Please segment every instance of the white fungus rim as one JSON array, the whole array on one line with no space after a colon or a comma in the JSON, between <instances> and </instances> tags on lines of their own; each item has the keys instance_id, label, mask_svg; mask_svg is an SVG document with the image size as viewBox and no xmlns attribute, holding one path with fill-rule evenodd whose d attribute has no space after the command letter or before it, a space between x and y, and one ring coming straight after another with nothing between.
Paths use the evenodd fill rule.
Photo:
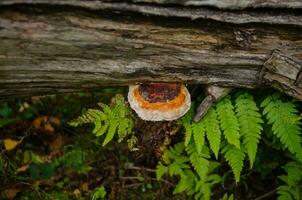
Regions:
<instances>
[{"instance_id":1,"label":"white fungus rim","mask_svg":"<svg viewBox=\"0 0 302 200\"><path fill-rule=\"evenodd\" d=\"M130 104L130 107L137 113L140 118L146 121L170 121L175 120L181 117L190 109L191 103L191 99L190 94L186 87L183 87L183 88L185 92L185 98L184 102L180 107L176 108L174 108L168 111L152 110L142 108L135 98L134 93L134 91L140 86L138 85L130 85L129 88L128 96L128 100Z\"/></svg>"}]
</instances>

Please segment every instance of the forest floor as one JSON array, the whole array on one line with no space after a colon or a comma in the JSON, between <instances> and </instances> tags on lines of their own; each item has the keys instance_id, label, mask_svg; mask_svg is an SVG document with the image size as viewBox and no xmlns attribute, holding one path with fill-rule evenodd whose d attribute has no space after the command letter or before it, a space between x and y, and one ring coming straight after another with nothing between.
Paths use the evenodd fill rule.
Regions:
<instances>
[{"instance_id":1,"label":"forest floor","mask_svg":"<svg viewBox=\"0 0 302 200\"><path fill-rule=\"evenodd\" d=\"M114 141L102 148L101 140L93 135L91 126L71 127L68 123L79 116L89 108L96 108L98 102L109 104L113 96L117 93L126 95L127 88L105 88L95 92L80 93L32 97L20 99L13 99L0 102L0 199L19 199L23 200L40 199L58 200L73 199L91 199L95 200L102 199L182 199L190 199L183 193L173 196L173 191L178 181L177 177L164 176L160 181L156 179L155 170L162 153L161 145L167 140L171 143L184 138L181 134L174 134L180 131L180 127L175 122L167 123L162 122L155 123L147 122L137 119L134 129L139 140L136 151L130 151L126 142L119 143ZM259 196L258 200L265 199L274 199L277 185L277 176L272 176L274 170L279 164L272 159L272 151L261 152L264 159L271 158L270 162L258 169L262 174L249 171L244 172L242 176L243 182L238 185L226 178L220 188L213 191L213 199L219 199L224 192L233 192L240 196ZM230 168L221 168L221 174L230 174ZM261 181L261 174L266 177ZM276 159L280 158L276 154Z\"/></svg>"},{"instance_id":2,"label":"forest floor","mask_svg":"<svg viewBox=\"0 0 302 200\"><path fill-rule=\"evenodd\" d=\"M91 127L87 126L79 128L69 127L68 122L80 115L85 109L96 107L98 102L108 103L113 95L118 92L124 94L126 90L122 88L114 89L108 88L97 92L45 96L11 100L0 102L0 139L1 143L0 174L1 179L0 188L1 193L0 199L96 199L153 199L163 199L172 198L172 191L174 186L173 180L165 181L157 181L155 177L155 171L157 159L153 152L146 153L130 152L125 143L113 142L102 148L100 141L91 132ZM173 199L184 199L184 196L174 196Z\"/></svg>"}]
</instances>

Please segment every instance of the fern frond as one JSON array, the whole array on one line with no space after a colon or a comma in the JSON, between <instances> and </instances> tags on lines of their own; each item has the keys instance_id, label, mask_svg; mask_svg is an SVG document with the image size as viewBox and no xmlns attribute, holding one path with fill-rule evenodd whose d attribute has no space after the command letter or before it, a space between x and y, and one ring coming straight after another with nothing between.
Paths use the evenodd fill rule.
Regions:
<instances>
[{"instance_id":1,"label":"fern frond","mask_svg":"<svg viewBox=\"0 0 302 200\"><path fill-rule=\"evenodd\" d=\"M190 162L202 181L205 181L207 174L208 174L210 162L209 161L210 155L209 150L205 145L203 148L201 152L199 153L195 144L191 142L187 147L186 150L189 156Z\"/></svg>"},{"instance_id":2,"label":"fern frond","mask_svg":"<svg viewBox=\"0 0 302 200\"><path fill-rule=\"evenodd\" d=\"M180 179L173 192L173 194L175 194L180 193L185 191L189 194L191 195L194 194L194 188L196 180L196 177L194 173L190 170L185 170L183 174L180 177Z\"/></svg>"},{"instance_id":3,"label":"fern frond","mask_svg":"<svg viewBox=\"0 0 302 200\"><path fill-rule=\"evenodd\" d=\"M222 149L222 153L224 153L224 157L229 164L234 174L236 183L240 181L240 175L243 168L245 155L244 151L240 149L233 145L229 144Z\"/></svg>"},{"instance_id":4,"label":"fern frond","mask_svg":"<svg viewBox=\"0 0 302 200\"><path fill-rule=\"evenodd\" d=\"M164 162L167 164L170 164L171 162L179 157L184 156L182 155L183 153L185 148L184 143L181 142L176 144L172 147L169 147L171 148L165 150L162 157Z\"/></svg>"},{"instance_id":5,"label":"fern frond","mask_svg":"<svg viewBox=\"0 0 302 200\"><path fill-rule=\"evenodd\" d=\"M196 182L195 189L196 194L195 195L195 199L211 200L212 191L211 193L211 187L216 184L222 181L221 177L217 174L209 174L206 178L206 182L200 180Z\"/></svg>"},{"instance_id":6,"label":"fern frond","mask_svg":"<svg viewBox=\"0 0 302 200\"><path fill-rule=\"evenodd\" d=\"M168 167L164 166L161 162L159 162L156 169L156 179L159 180L160 180L161 177L168 172Z\"/></svg>"},{"instance_id":7,"label":"fern frond","mask_svg":"<svg viewBox=\"0 0 302 200\"><path fill-rule=\"evenodd\" d=\"M201 121L199 122L193 122L192 125L192 130L193 138L195 143L196 149L198 153L201 153L202 149L204 145L205 137L205 131L203 123Z\"/></svg>"},{"instance_id":8,"label":"fern frond","mask_svg":"<svg viewBox=\"0 0 302 200\"><path fill-rule=\"evenodd\" d=\"M238 148L240 148L240 135L239 130L240 130L238 121L234 111L234 108L231 101L230 96L226 96L226 97L216 104L216 109L220 123L220 126L223 131L223 133L225 137L229 144L232 144Z\"/></svg>"},{"instance_id":9,"label":"fern frond","mask_svg":"<svg viewBox=\"0 0 302 200\"><path fill-rule=\"evenodd\" d=\"M282 199L281 200L285 199L289 199L300 200L301 198L300 196L302 191L299 190L302 190L298 187L301 185L302 177L302 167L300 163L296 162L289 162L282 168L286 171L287 175L285 175L279 176L279 179L283 181L285 184L286 185L282 185L277 188L278 199Z\"/></svg>"},{"instance_id":10,"label":"fern frond","mask_svg":"<svg viewBox=\"0 0 302 200\"><path fill-rule=\"evenodd\" d=\"M205 136L205 130L202 121L198 122L194 122L193 120L194 110L193 112L194 106L191 106L191 108L187 114L183 117L180 120L182 124L185 129L185 146L186 146L190 143L192 136L194 141L198 152L200 153L204 144Z\"/></svg>"},{"instance_id":11,"label":"fern frond","mask_svg":"<svg viewBox=\"0 0 302 200\"><path fill-rule=\"evenodd\" d=\"M281 99L278 93L268 97L262 102L261 107L263 107L263 114L267 117L268 123L272 125L273 134L279 138L281 142L291 153L295 155L298 160L302 162L302 155L301 136L301 132L300 121L301 117L298 115L298 111L294 103L290 101L283 102Z\"/></svg>"},{"instance_id":12,"label":"fern frond","mask_svg":"<svg viewBox=\"0 0 302 200\"><path fill-rule=\"evenodd\" d=\"M116 95L115 100L115 104L112 108L105 104L100 103L98 104L102 110L94 109L90 109L85 113L81 116L74 120L69 123L72 126L77 126L88 123L93 123L94 125L93 133L98 137L106 134L105 138L103 142L103 146L109 143L114 137L117 132L119 139L118 141L121 142L126 136L132 132L133 122L130 116L128 108L125 104L124 99L121 95Z\"/></svg>"},{"instance_id":13,"label":"fern frond","mask_svg":"<svg viewBox=\"0 0 302 200\"><path fill-rule=\"evenodd\" d=\"M216 158L217 160L218 158L218 153L220 148L221 136L221 131L219 127L219 122L217 119L217 114L214 108L210 108L208 111L208 112L202 120L203 123L205 127L206 135L210 145L210 147L214 154Z\"/></svg>"},{"instance_id":14,"label":"fern frond","mask_svg":"<svg viewBox=\"0 0 302 200\"><path fill-rule=\"evenodd\" d=\"M237 95L235 102L236 113L240 127L240 131L241 135L243 138L243 144L247 152L249 158L250 164L250 168L252 168L254 162L256 157L258 143L261 138L262 127L261 124L263 122L261 118L261 114L259 113L259 109L256 104L254 100L252 95L247 92L245 92Z\"/></svg>"},{"instance_id":15,"label":"fern frond","mask_svg":"<svg viewBox=\"0 0 302 200\"><path fill-rule=\"evenodd\" d=\"M180 120L182 124L185 129L185 141L184 143L186 147L189 143L191 139L193 130L192 129L192 121L194 112L193 109L194 105L193 107L192 105L190 109Z\"/></svg>"},{"instance_id":16,"label":"fern frond","mask_svg":"<svg viewBox=\"0 0 302 200\"><path fill-rule=\"evenodd\" d=\"M114 121L112 121L111 120L110 125L108 129L108 131L103 142L102 146L104 146L110 142L113 138L115 133L118 126L118 122Z\"/></svg>"},{"instance_id":17,"label":"fern frond","mask_svg":"<svg viewBox=\"0 0 302 200\"><path fill-rule=\"evenodd\" d=\"M76 119L71 121L70 123L69 121L69 125L72 126L76 127L81 125L89 123L93 123L95 120L96 116L100 114L102 112L96 109L88 109L84 114L80 116Z\"/></svg>"}]
</instances>

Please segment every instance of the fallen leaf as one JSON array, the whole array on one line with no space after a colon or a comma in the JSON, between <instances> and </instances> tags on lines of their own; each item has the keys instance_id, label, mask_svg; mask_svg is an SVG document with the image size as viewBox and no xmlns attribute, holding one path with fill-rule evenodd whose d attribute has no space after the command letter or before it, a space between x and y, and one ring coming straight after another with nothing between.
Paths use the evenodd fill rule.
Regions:
<instances>
[{"instance_id":1,"label":"fallen leaf","mask_svg":"<svg viewBox=\"0 0 302 200\"><path fill-rule=\"evenodd\" d=\"M10 139L5 139L4 142L5 149L8 151L14 150L16 147L21 141Z\"/></svg>"},{"instance_id":2,"label":"fallen leaf","mask_svg":"<svg viewBox=\"0 0 302 200\"><path fill-rule=\"evenodd\" d=\"M5 195L8 200L13 200L20 191L19 189L8 189L4 191Z\"/></svg>"},{"instance_id":3,"label":"fallen leaf","mask_svg":"<svg viewBox=\"0 0 302 200\"><path fill-rule=\"evenodd\" d=\"M88 192L89 191L89 187L87 182L84 182L82 185L82 191L84 192Z\"/></svg>"},{"instance_id":4,"label":"fallen leaf","mask_svg":"<svg viewBox=\"0 0 302 200\"><path fill-rule=\"evenodd\" d=\"M81 196L81 191L79 189L75 189L73 192L74 195L77 196Z\"/></svg>"},{"instance_id":5,"label":"fallen leaf","mask_svg":"<svg viewBox=\"0 0 302 200\"><path fill-rule=\"evenodd\" d=\"M45 132L46 133L53 133L55 130L55 128L61 125L61 122L59 118L51 116L41 116L37 118L33 121L33 124L35 128Z\"/></svg>"},{"instance_id":6,"label":"fallen leaf","mask_svg":"<svg viewBox=\"0 0 302 200\"><path fill-rule=\"evenodd\" d=\"M18 172L23 172L27 171L27 170L29 167L28 163L27 165L24 165L18 168L17 171Z\"/></svg>"},{"instance_id":7,"label":"fallen leaf","mask_svg":"<svg viewBox=\"0 0 302 200\"><path fill-rule=\"evenodd\" d=\"M55 155L62 151L64 146L64 139L62 135L58 134L58 135L49 145L49 150L51 151L51 155Z\"/></svg>"}]
</instances>

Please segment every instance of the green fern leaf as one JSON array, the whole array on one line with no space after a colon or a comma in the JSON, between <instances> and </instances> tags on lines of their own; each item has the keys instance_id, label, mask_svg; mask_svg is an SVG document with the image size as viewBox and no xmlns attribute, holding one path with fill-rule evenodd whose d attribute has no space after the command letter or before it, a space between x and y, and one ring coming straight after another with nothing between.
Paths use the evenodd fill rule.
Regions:
<instances>
[{"instance_id":1,"label":"green fern leaf","mask_svg":"<svg viewBox=\"0 0 302 200\"><path fill-rule=\"evenodd\" d=\"M103 125L95 134L98 138L99 137L106 133L107 129L108 131L109 124L106 120Z\"/></svg>"},{"instance_id":2,"label":"green fern leaf","mask_svg":"<svg viewBox=\"0 0 302 200\"><path fill-rule=\"evenodd\" d=\"M94 125L93 133L98 137L106 134L105 138L103 142L103 146L105 145L113 139L116 132L119 137L119 142L121 142L126 136L132 132L133 125L133 121L130 117L129 110L125 104L124 99L121 95L116 95L114 99L115 99L115 104L112 108L105 104L101 103L98 104L102 110L95 109L91 109L87 110L84 114L71 122L70 121L70 125L75 126L88 123L93 123Z\"/></svg>"},{"instance_id":3,"label":"green fern leaf","mask_svg":"<svg viewBox=\"0 0 302 200\"><path fill-rule=\"evenodd\" d=\"M302 166L300 163L296 162L288 162L283 168L285 172L286 170L286 175L279 176L278 178L284 182L284 185L279 186L277 189L278 199L289 199L300 200L301 195L302 197L302 192L300 188L302 179Z\"/></svg>"},{"instance_id":4,"label":"green fern leaf","mask_svg":"<svg viewBox=\"0 0 302 200\"><path fill-rule=\"evenodd\" d=\"M95 118L93 114L96 112L98 112L98 110L94 109L90 109L86 111L83 115L78 117L77 119L73 120L70 122L69 123L70 126L72 126L76 127L83 124L92 123L95 121Z\"/></svg>"},{"instance_id":5,"label":"green fern leaf","mask_svg":"<svg viewBox=\"0 0 302 200\"><path fill-rule=\"evenodd\" d=\"M205 153L199 153L195 152L190 155L190 161L192 165L202 181L205 181L207 174L208 174L209 166L210 163L208 159L209 157L210 156Z\"/></svg>"},{"instance_id":6,"label":"green fern leaf","mask_svg":"<svg viewBox=\"0 0 302 200\"><path fill-rule=\"evenodd\" d=\"M185 130L185 138L184 145L187 146L188 146L192 138L193 138L194 141L198 152L200 153L204 144L205 138L205 130L202 121L198 122L193 122L194 109L194 105L193 105L187 114L183 117L180 120Z\"/></svg>"},{"instance_id":7,"label":"green fern leaf","mask_svg":"<svg viewBox=\"0 0 302 200\"><path fill-rule=\"evenodd\" d=\"M302 167L301 163L295 162L289 162L282 168L286 171L287 175L284 175L277 177L284 182L284 185L279 186L277 189L278 199L289 199L300 200L301 198L301 192L302 192L300 188L302 179Z\"/></svg>"},{"instance_id":8,"label":"green fern leaf","mask_svg":"<svg viewBox=\"0 0 302 200\"><path fill-rule=\"evenodd\" d=\"M215 110L214 108L210 108L208 111L208 112L204 118L203 117L202 121L205 127L206 133L207 138L209 142L211 150L212 150L217 160L218 158L218 153L220 148L221 136L221 132L219 127L219 123L217 119L217 115Z\"/></svg>"},{"instance_id":9,"label":"green fern leaf","mask_svg":"<svg viewBox=\"0 0 302 200\"><path fill-rule=\"evenodd\" d=\"M116 131L118 125L117 121L114 121L110 123L109 126L108 131L104 140L102 146L104 146L110 142L113 138Z\"/></svg>"},{"instance_id":10,"label":"green fern leaf","mask_svg":"<svg viewBox=\"0 0 302 200\"><path fill-rule=\"evenodd\" d=\"M268 123L272 125L272 131L275 136L279 138L281 142L291 153L295 155L298 160L302 162L302 155L301 136L300 117L294 103L290 101L283 102L281 99L278 93L268 97L263 101L261 105L264 109L263 110L263 114L267 117Z\"/></svg>"},{"instance_id":11,"label":"green fern leaf","mask_svg":"<svg viewBox=\"0 0 302 200\"><path fill-rule=\"evenodd\" d=\"M163 156L162 155L163 160L166 164L170 164L172 161L173 160L177 159L177 158L182 156L183 150L184 152L185 147L183 142L181 142L176 144L172 147L169 147L171 148L165 150Z\"/></svg>"},{"instance_id":12,"label":"green fern leaf","mask_svg":"<svg viewBox=\"0 0 302 200\"><path fill-rule=\"evenodd\" d=\"M240 180L240 175L243 168L245 155L244 151L238 148L233 145L228 144L223 148L222 153L224 153L224 157L229 164L234 174L236 183L238 183Z\"/></svg>"},{"instance_id":13,"label":"green fern leaf","mask_svg":"<svg viewBox=\"0 0 302 200\"><path fill-rule=\"evenodd\" d=\"M247 152L249 158L250 164L250 168L252 168L254 162L256 157L257 149L258 144L261 137L262 128L261 123L263 123L262 118L261 120L261 115L257 106L253 99L252 95L247 92L243 93L237 94L237 97L235 101L236 113L240 127L240 131L243 138L243 144Z\"/></svg>"},{"instance_id":14,"label":"green fern leaf","mask_svg":"<svg viewBox=\"0 0 302 200\"><path fill-rule=\"evenodd\" d=\"M126 136L132 132L133 124L133 123L132 119L125 117L124 118L120 118L119 120L117 134L118 132L118 138L119 136L118 142L119 142L123 141Z\"/></svg>"},{"instance_id":15,"label":"green fern leaf","mask_svg":"<svg viewBox=\"0 0 302 200\"><path fill-rule=\"evenodd\" d=\"M102 127L102 123L107 120L106 116L102 112L97 110L97 111L93 113L93 116L95 120L94 119L94 124L95 126L93 130L94 135L95 134L99 132Z\"/></svg>"},{"instance_id":16,"label":"green fern leaf","mask_svg":"<svg viewBox=\"0 0 302 200\"><path fill-rule=\"evenodd\" d=\"M180 121L181 121L182 124L185 129L185 143L184 143L186 147L188 145L191 139L192 135L192 125L193 113L194 115L193 110L193 105L190 110L182 117Z\"/></svg>"},{"instance_id":17,"label":"green fern leaf","mask_svg":"<svg viewBox=\"0 0 302 200\"><path fill-rule=\"evenodd\" d=\"M193 122L192 125L192 130L193 138L195 143L196 149L198 153L201 153L203 145L204 145L205 137L205 132L204 127L202 122L201 121L199 122Z\"/></svg>"},{"instance_id":18,"label":"green fern leaf","mask_svg":"<svg viewBox=\"0 0 302 200\"><path fill-rule=\"evenodd\" d=\"M157 164L156 175L156 179L159 180L160 180L162 176L168 172L168 167L164 166L160 161L158 165Z\"/></svg>"},{"instance_id":19,"label":"green fern leaf","mask_svg":"<svg viewBox=\"0 0 302 200\"><path fill-rule=\"evenodd\" d=\"M234 110L234 108L231 101L230 96L228 96L223 99L216 105L216 109L220 123L220 126L223 131L223 133L225 137L229 144L233 144L234 145L238 148L240 148L240 141L239 124L236 116Z\"/></svg>"},{"instance_id":20,"label":"green fern leaf","mask_svg":"<svg viewBox=\"0 0 302 200\"><path fill-rule=\"evenodd\" d=\"M292 196L290 192L291 188L290 190L289 186L281 185L283 186L279 186L277 189L277 193L279 196L278 195L278 200L293 200Z\"/></svg>"},{"instance_id":21,"label":"green fern leaf","mask_svg":"<svg viewBox=\"0 0 302 200\"><path fill-rule=\"evenodd\" d=\"M289 186L294 186L298 184L301 179L302 181L302 165L300 163L296 162L289 162L283 167L284 169L287 173L287 179L286 181Z\"/></svg>"},{"instance_id":22,"label":"green fern leaf","mask_svg":"<svg viewBox=\"0 0 302 200\"><path fill-rule=\"evenodd\" d=\"M189 194L191 189L192 191L192 187L193 189L194 187L195 182L194 177L195 179L194 175L188 175L188 173L185 173L180 176L180 180L176 186L173 192L173 194L177 194L185 191L187 191Z\"/></svg>"}]
</instances>

